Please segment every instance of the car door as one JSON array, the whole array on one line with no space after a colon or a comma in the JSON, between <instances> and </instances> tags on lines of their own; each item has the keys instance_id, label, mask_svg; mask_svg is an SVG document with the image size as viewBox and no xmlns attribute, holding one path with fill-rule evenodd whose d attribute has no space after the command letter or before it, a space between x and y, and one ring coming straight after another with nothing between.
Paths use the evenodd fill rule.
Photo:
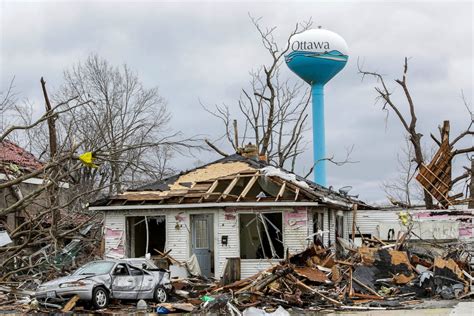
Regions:
<instances>
[{"instance_id":1,"label":"car door","mask_svg":"<svg viewBox=\"0 0 474 316\"><path fill-rule=\"evenodd\" d=\"M150 286L148 286L149 281L150 283L149 277L149 275L147 279L147 276L143 270L131 265L128 265L128 266L130 273L134 280L135 285L136 283L135 293L138 293L138 298L146 298L143 294L146 290L150 291ZM136 298L136 296L129 298L132 299ZM153 279L151 279L151 282L153 282Z\"/></svg>"},{"instance_id":2,"label":"car door","mask_svg":"<svg viewBox=\"0 0 474 316\"><path fill-rule=\"evenodd\" d=\"M115 267L112 274L113 281L112 282L112 297L120 299L131 299L136 298L138 293L136 288L141 284L137 282L136 277L131 275L127 264L123 263L118 263Z\"/></svg>"},{"instance_id":3,"label":"car door","mask_svg":"<svg viewBox=\"0 0 474 316\"><path fill-rule=\"evenodd\" d=\"M153 292L157 283L158 283L156 276L149 272L145 271L143 271L143 283L141 289L141 291L143 294L142 298L153 298Z\"/></svg>"}]
</instances>

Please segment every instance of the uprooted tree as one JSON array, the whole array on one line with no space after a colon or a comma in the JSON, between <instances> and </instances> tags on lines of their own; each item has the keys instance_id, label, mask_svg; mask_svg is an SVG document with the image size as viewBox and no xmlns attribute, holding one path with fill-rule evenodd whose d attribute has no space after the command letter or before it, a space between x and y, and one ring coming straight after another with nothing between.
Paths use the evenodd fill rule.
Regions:
<instances>
[{"instance_id":1,"label":"uprooted tree","mask_svg":"<svg viewBox=\"0 0 474 316\"><path fill-rule=\"evenodd\" d=\"M408 69L408 58L405 58L402 79L396 79L395 83L402 88L406 105L398 103L393 97L393 89L389 86L384 77L381 73L363 70L359 64L359 71L363 78L367 76L375 77L379 86L374 87L377 93L377 99L382 101L382 109L388 111L392 111L396 116L402 125L406 133L413 150L411 153L413 156L411 160L415 163L416 170L420 170L427 162L430 157L426 157L421 140L423 135L419 132L417 124L418 120L415 103L407 83ZM452 158L466 154L467 160L471 161L473 158L467 155L474 152L474 146L463 147L459 145L464 138L474 135L474 117L472 111L463 97L464 104L469 114L469 120L466 128L461 132L453 137L449 141L449 122L447 128L440 127L440 141L432 133L431 136L437 145L441 147L442 140L447 137L448 144L451 151ZM467 166L463 167L464 171L449 182L450 188L460 181L472 182L472 162ZM423 190L423 200L427 208L433 208L434 204L432 194L427 190ZM408 173L405 179L407 186L412 181L414 173L414 169L408 168ZM407 190L406 186L401 190Z\"/></svg>"}]
</instances>

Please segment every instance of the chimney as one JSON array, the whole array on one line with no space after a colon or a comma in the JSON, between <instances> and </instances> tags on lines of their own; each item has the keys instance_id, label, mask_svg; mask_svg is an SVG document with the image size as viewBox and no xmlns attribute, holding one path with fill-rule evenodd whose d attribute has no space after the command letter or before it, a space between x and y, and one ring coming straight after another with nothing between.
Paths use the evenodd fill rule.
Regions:
<instances>
[{"instance_id":1,"label":"chimney","mask_svg":"<svg viewBox=\"0 0 474 316\"><path fill-rule=\"evenodd\" d=\"M253 143L248 143L245 147L241 149L241 155L246 158L252 159L258 161L259 159L258 150L257 146L252 144Z\"/></svg>"}]
</instances>

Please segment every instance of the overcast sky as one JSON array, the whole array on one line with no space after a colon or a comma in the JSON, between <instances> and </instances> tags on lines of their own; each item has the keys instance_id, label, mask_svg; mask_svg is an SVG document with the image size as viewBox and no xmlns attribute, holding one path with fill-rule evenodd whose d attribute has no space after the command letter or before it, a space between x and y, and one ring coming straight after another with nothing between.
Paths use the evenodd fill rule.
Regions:
<instances>
[{"instance_id":1,"label":"overcast sky","mask_svg":"<svg viewBox=\"0 0 474 316\"><path fill-rule=\"evenodd\" d=\"M396 154L404 144L402 128L392 113L385 122L386 114L375 101L374 80L367 78L363 81L357 71L357 60L362 61L366 69L382 72L388 80L400 77L404 56L410 57L409 81L419 118L419 125L427 146L433 146L429 136L445 118L451 120L452 134L468 124L468 114L461 99L462 89L470 105L473 97L473 6L471 1L427 2L400 1L386 3L357 1L261 2L138 2L78 1L56 2L12 2L2 0L0 8L1 52L0 68L2 89L15 76L15 86L22 98L28 98L42 109L39 78L44 75L52 91L61 84L63 70L94 52L115 64L128 63L148 87L158 86L162 95L166 98L172 117L173 128L181 130L188 136L198 134L213 138L222 134L222 126L200 107L199 100L206 105L225 103L235 105L241 89L247 87L249 71L269 61L247 14L263 18L262 25L277 26L277 38L282 42L296 23L312 18L315 26L320 25L343 36L348 43L350 58L344 70L326 86L326 133L327 153L343 160L348 147L354 146L351 159L360 162L339 167L328 164L328 183L336 188L348 185L354 186L352 192L369 201L379 201L385 198L381 183L397 175ZM207 162L220 157L216 154L204 152L193 157L177 157L173 163L180 169L193 167L198 161ZM301 174L312 162L312 152L308 150L299 168ZM285 68L284 75L299 79ZM406 108L402 98L397 98L402 108Z\"/></svg>"}]
</instances>

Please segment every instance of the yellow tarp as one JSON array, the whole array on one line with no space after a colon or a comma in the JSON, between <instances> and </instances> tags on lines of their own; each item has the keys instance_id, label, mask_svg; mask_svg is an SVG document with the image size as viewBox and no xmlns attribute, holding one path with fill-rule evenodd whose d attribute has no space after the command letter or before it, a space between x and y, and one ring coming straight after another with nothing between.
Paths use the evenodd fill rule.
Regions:
<instances>
[{"instance_id":1,"label":"yellow tarp","mask_svg":"<svg viewBox=\"0 0 474 316\"><path fill-rule=\"evenodd\" d=\"M79 156L80 161L85 165L92 168L98 168L98 166L94 164L95 156L94 158L92 152L85 152Z\"/></svg>"}]
</instances>

